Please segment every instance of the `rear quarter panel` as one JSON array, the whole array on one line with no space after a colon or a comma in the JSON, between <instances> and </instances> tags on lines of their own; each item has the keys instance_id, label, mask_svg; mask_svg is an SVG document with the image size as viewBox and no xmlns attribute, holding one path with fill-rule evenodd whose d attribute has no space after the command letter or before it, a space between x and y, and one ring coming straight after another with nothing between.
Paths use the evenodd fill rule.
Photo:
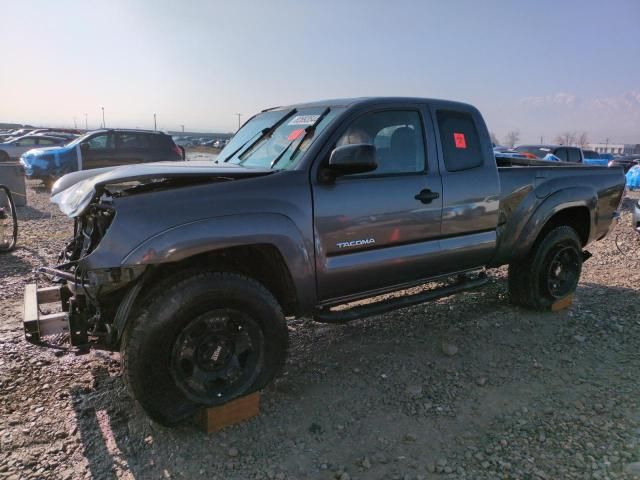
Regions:
<instances>
[{"instance_id":1,"label":"rear quarter panel","mask_svg":"<svg viewBox=\"0 0 640 480\"><path fill-rule=\"evenodd\" d=\"M498 247L490 266L498 266L509 262L513 259L525 256L530 250L543 227L553 215L564 209L574 207L585 207L590 211L589 242L603 238L610 228L624 191L624 177L621 169L577 165L573 166L529 167L499 167L501 183L500 217L498 229Z\"/></svg>"}]
</instances>

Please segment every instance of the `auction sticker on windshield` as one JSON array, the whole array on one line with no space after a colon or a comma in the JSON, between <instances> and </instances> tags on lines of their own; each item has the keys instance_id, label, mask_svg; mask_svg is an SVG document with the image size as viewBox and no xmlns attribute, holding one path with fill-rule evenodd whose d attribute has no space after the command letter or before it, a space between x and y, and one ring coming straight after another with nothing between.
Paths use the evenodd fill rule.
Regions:
<instances>
[{"instance_id":1,"label":"auction sticker on windshield","mask_svg":"<svg viewBox=\"0 0 640 480\"><path fill-rule=\"evenodd\" d=\"M294 118L287 124L290 125L313 125L317 120L320 116L321 115L299 115L299 116L292 117Z\"/></svg>"}]
</instances>

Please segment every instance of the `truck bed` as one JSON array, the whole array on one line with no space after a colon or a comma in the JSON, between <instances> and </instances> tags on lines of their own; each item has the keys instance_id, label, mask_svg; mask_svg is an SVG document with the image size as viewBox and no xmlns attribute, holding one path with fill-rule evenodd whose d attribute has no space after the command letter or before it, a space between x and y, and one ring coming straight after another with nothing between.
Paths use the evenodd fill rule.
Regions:
<instances>
[{"instance_id":1,"label":"truck bed","mask_svg":"<svg viewBox=\"0 0 640 480\"><path fill-rule=\"evenodd\" d=\"M500 184L500 217L497 231L498 235L497 241L498 245L493 264L500 265L507 262L513 252L519 251L520 243L526 228L532 228L529 221L533 217L538 223L543 222L554 213L552 205L562 199L561 204L573 204L575 214L589 215L590 228L584 243L600 239L607 233L621 201L624 190L624 177L622 169L525 159L497 159ZM548 204L551 210L545 213Z\"/></svg>"}]
</instances>

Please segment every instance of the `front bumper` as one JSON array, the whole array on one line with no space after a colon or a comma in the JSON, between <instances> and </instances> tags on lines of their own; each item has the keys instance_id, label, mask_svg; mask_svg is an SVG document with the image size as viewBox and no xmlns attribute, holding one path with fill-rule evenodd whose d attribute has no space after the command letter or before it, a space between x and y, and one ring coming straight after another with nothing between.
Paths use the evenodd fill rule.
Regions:
<instances>
[{"instance_id":1,"label":"front bumper","mask_svg":"<svg viewBox=\"0 0 640 480\"><path fill-rule=\"evenodd\" d=\"M40 288L35 284L28 284L25 289L24 296L23 324L26 340L34 344L42 346L57 347L71 346L80 348L87 347L87 338L86 325L80 324L78 316L71 313L73 309L73 294L67 285ZM54 311L54 313L45 314L41 313L46 304L46 309Z\"/></svg>"},{"instance_id":2,"label":"front bumper","mask_svg":"<svg viewBox=\"0 0 640 480\"><path fill-rule=\"evenodd\" d=\"M30 165L22 162L23 169L26 176L31 179L46 179L52 176L46 171L36 166Z\"/></svg>"},{"instance_id":3,"label":"front bumper","mask_svg":"<svg viewBox=\"0 0 640 480\"><path fill-rule=\"evenodd\" d=\"M62 334L68 334L70 330L69 325L69 321L68 300L70 296L70 292L66 286L61 286L42 288L38 288L36 284L28 284L25 289L24 296L23 324L26 338L30 343L41 344L45 341L45 337L56 336ZM57 303L59 312L48 314L42 314L40 306L45 305L51 306Z\"/></svg>"}]
</instances>

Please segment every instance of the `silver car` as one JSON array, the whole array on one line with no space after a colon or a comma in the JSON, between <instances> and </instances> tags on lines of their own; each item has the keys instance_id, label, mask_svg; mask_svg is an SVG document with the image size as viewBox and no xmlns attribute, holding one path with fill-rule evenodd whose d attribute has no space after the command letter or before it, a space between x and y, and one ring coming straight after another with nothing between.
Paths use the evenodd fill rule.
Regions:
<instances>
[{"instance_id":1,"label":"silver car","mask_svg":"<svg viewBox=\"0 0 640 480\"><path fill-rule=\"evenodd\" d=\"M66 143L68 140L59 137L35 135L26 135L15 139L14 139L5 143L0 143L0 162L19 158L22 154L31 149L57 146Z\"/></svg>"}]
</instances>

